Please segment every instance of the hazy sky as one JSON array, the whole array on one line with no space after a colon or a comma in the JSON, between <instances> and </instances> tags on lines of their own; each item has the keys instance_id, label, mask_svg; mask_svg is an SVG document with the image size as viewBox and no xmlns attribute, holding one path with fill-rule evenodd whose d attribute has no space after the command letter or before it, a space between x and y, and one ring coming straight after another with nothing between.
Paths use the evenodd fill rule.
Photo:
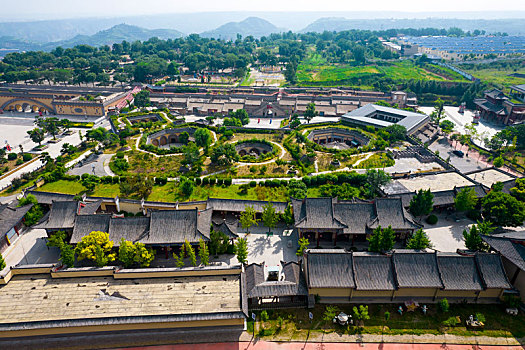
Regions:
<instances>
[{"instance_id":1,"label":"hazy sky","mask_svg":"<svg viewBox=\"0 0 525 350\"><path fill-rule=\"evenodd\" d=\"M525 11L525 0L441 0L437 1L423 0L368 0L364 1L350 0L210 0L0 0L2 11L0 16L3 20L32 19L50 19L80 17L118 17L131 15L152 14L162 14L183 12L240 11L393 11L411 12L454 11Z\"/></svg>"}]
</instances>

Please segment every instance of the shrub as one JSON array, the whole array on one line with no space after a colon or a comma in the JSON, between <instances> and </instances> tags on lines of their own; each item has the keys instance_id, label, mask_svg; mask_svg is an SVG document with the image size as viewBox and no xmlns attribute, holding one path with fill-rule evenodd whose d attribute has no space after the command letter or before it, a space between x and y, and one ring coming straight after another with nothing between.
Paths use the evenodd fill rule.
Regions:
<instances>
[{"instance_id":1,"label":"shrub","mask_svg":"<svg viewBox=\"0 0 525 350\"><path fill-rule=\"evenodd\" d=\"M222 186L224 182L224 180L222 179L217 179L216 181L217 185Z\"/></svg>"},{"instance_id":2,"label":"shrub","mask_svg":"<svg viewBox=\"0 0 525 350\"><path fill-rule=\"evenodd\" d=\"M256 187L257 183L256 181L250 181L249 185L253 188L254 187Z\"/></svg>"},{"instance_id":3,"label":"shrub","mask_svg":"<svg viewBox=\"0 0 525 350\"><path fill-rule=\"evenodd\" d=\"M475 314L475 318L480 322L484 323L486 322L486 318L485 318L484 314L478 312Z\"/></svg>"},{"instance_id":4,"label":"shrub","mask_svg":"<svg viewBox=\"0 0 525 350\"><path fill-rule=\"evenodd\" d=\"M124 157L124 152L120 151L117 151L116 154L116 158L121 159L125 158Z\"/></svg>"},{"instance_id":5,"label":"shrub","mask_svg":"<svg viewBox=\"0 0 525 350\"><path fill-rule=\"evenodd\" d=\"M24 163L23 159L17 159L15 163L15 165L18 165L16 166L23 164Z\"/></svg>"},{"instance_id":6,"label":"shrub","mask_svg":"<svg viewBox=\"0 0 525 350\"><path fill-rule=\"evenodd\" d=\"M197 185L201 185L202 183L202 179L199 177L198 176L195 180L195 184Z\"/></svg>"},{"instance_id":7,"label":"shrub","mask_svg":"<svg viewBox=\"0 0 525 350\"><path fill-rule=\"evenodd\" d=\"M216 183L216 178L210 178L209 180L209 184L211 185L215 185Z\"/></svg>"},{"instance_id":8,"label":"shrub","mask_svg":"<svg viewBox=\"0 0 525 350\"><path fill-rule=\"evenodd\" d=\"M230 186L232 183L232 179L230 178L228 178L224 180L224 185L226 186Z\"/></svg>"},{"instance_id":9,"label":"shrub","mask_svg":"<svg viewBox=\"0 0 525 350\"><path fill-rule=\"evenodd\" d=\"M450 317L446 320L442 322L443 325L449 327L453 327L459 324L458 323L457 317L453 316L451 317Z\"/></svg>"},{"instance_id":10,"label":"shrub","mask_svg":"<svg viewBox=\"0 0 525 350\"><path fill-rule=\"evenodd\" d=\"M120 180L119 176L113 176L112 178L112 182L113 184L117 184L121 181Z\"/></svg>"},{"instance_id":11,"label":"shrub","mask_svg":"<svg viewBox=\"0 0 525 350\"><path fill-rule=\"evenodd\" d=\"M438 221L438 217L436 215L432 214L433 215L428 216L426 220L427 223L431 225L435 225Z\"/></svg>"},{"instance_id":12,"label":"shrub","mask_svg":"<svg viewBox=\"0 0 525 350\"><path fill-rule=\"evenodd\" d=\"M206 177L202 179L202 184L204 185L208 185L210 183L210 179Z\"/></svg>"},{"instance_id":13,"label":"shrub","mask_svg":"<svg viewBox=\"0 0 525 350\"><path fill-rule=\"evenodd\" d=\"M9 159L7 160L15 160L17 158L17 154L15 153L9 153L7 158Z\"/></svg>"},{"instance_id":14,"label":"shrub","mask_svg":"<svg viewBox=\"0 0 525 350\"><path fill-rule=\"evenodd\" d=\"M267 312L268 311L264 310L262 311L260 316L262 321L268 321L269 317Z\"/></svg>"},{"instance_id":15,"label":"shrub","mask_svg":"<svg viewBox=\"0 0 525 350\"><path fill-rule=\"evenodd\" d=\"M449 304L447 299L445 298L441 300L440 300L438 304L440 310L445 313L449 311Z\"/></svg>"},{"instance_id":16,"label":"shrub","mask_svg":"<svg viewBox=\"0 0 525 350\"><path fill-rule=\"evenodd\" d=\"M28 153L24 153L22 158L24 162L26 162L32 159L32 155Z\"/></svg>"}]
</instances>

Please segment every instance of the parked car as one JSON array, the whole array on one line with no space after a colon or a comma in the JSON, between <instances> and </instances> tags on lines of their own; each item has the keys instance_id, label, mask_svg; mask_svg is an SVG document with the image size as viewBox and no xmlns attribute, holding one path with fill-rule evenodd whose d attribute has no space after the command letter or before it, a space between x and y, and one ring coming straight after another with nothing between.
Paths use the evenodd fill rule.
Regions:
<instances>
[{"instance_id":1,"label":"parked car","mask_svg":"<svg viewBox=\"0 0 525 350\"><path fill-rule=\"evenodd\" d=\"M464 152L460 150L454 150L452 153L457 156L460 157L464 157Z\"/></svg>"}]
</instances>

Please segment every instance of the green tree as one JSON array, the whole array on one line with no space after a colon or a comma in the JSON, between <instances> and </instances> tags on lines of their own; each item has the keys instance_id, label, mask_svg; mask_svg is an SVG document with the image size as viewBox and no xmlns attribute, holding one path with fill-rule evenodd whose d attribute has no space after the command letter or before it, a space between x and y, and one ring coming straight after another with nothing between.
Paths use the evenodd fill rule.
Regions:
<instances>
[{"instance_id":1,"label":"green tree","mask_svg":"<svg viewBox=\"0 0 525 350\"><path fill-rule=\"evenodd\" d=\"M372 170L367 170L366 175L367 179L367 183L371 197L375 196L380 193L380 189L391 181L391 179L385 172L381 170L371 169Z\"/></svg>"},{"instance_id":2,"label":"green tree","mask_svg":"<svg viewBox=\"0 0 525 350\"><path fill-rule=\"evenodd\" d=\"M262 220L265 225L269 228L269 234L271 231L271 229L273 229L277 223L279 219L279 215L276 212L274 207L272 203L268 202L267 204L263 206Z\"/></svg>"},{"instance_id":3,"label":"green tree","mask_svg":"<svg viewBox=\"0 0 525 350\"><path fill-rule=\"evenodd\" d=\"M185 145L189 142L189 140L190 136L188 132L184 131L179 136L179 142Z\"/></svg>"},{"instance_id":4,"label":"green tree","mask_svg":"<svg viewBox=\"0 0 525 350\"><path fill-rule=\"evenodd\" d=\"M77 245L75 249L79 260L83 260L85 259L92 260L96 266L101 267L106 266L110 262L114 261L116 257L116 254L112 252L113 242L109 238L109 233L98 231L94 231L86 236L82 237L81 241Z\"/></svg>"},{"instance_id":5,"label":"green tree","mask_svg":"<svg viewBox=\"0 0 525 350\"><path fill-rule=\"evenodd\" d=\"M247 247L247 243L246 239L242 238L239 238L235 243L235 252L238 262L242 264L246 264L247 262L248 251Z\"/></svg>"},{"instance_id":6,"label":"green tree","mask_svg":"<svg viewBox=\"0 0 525 350\"><path fill-rule=\"evenodd\" d=\"M515 180L515 187L510 188L510 194L520 201L525 201L525 178L519 178Z\"/></svg>"},{"instance_id":7,"label":"green tree","mask_svg":"<svg viewBox=\"0 0 525 350\"><path fill-rule=\"evenodd\" d=\"M5 260L4 259L1 253L0 254L0 271L4 269L6 266Z\"/></svg>"},{"instance_id":8,"label":"green tree","mask_svg":"<svg viewBox=\"0 0 525 350\"><path fill-rule=\"evenodd\" d=\"M294 224L295 220L294 221L293 209L292 205L289 203L286 208L282 216L283 221L287 224L286 225L290 226Z\"/></svg>"},{"instance_id":9,"label":"green tree","mask_svg":"<svg viewBox=\"0 0 525 350\"><path fill-rule=\"evenodd\" d=\"M126 241L123 237L120 242L118 254L118 258L120 262L122 262L126 268L127 268L131 267L134 263L135 253L135 248L132 242L128 241Z\"/></svg>"},{"instance_id":10,"label":"green tree","mask_svg":"<svg viewBox=\"0 0 525 350\"><path fill-rule=\"evenodd\" d=\"M463 235L465 243L466 248L473 251L483 251L487 250L487 246L482 239L479 233L476 225L472 225L468 231L466 230L463 231Z\"/></svg>"},{"instance_id":11,"label":"green tree","mask_svg":"<svg viewBox=\"0 0 525 350\"><path fill-rule=\"evenodd\" d=\"M496 168L499 168L503 166L504 164L504 160L502 156L501 155L499 156L498 157L494 159L493 163Z\"/></svg>"},{"instance_id":12,"label":"green tree","mask_svg":"<svg viewBox=\"0 0 525 350\"><path fill-rule=\"evenodd\" d=\"M147 107L150 103L150 92L147 90L142 90L134 95L134 105L139 108Z\"/></svg>"},{"instance_id":13,"label":"green tree","mask_svg":"<svg viewBox=\"0 0 525 350\"><path fill-rule=\"evenodd\" d=\"M200 239L199 242L199 249L198 254L202 265L207 266L209 265L209 251L208 247L204 241L205 240Z\"/></svg>"},{"instance_id":14,"label":"green tree","mask_svg":"<svg viewBox=\"0 0 525 350\"><path fill-rule=\"evenodd\" d=\"M443 116L444 102L441 98L438 98L435 102L434 113L435 111L435 118L434 118L437 123L441 120Z\"/></svg>"},{"instance_id":15,"label":"green tree","mask_svg":"<svg viewBox=\"0 0 525 350\"><path fill-rule=\"evenodd\" d=\"M486 220L489 220L498 226L521 226L525 218L525 204L507 193L495 191L490 191L482 200L483 215Z\"/></svg>"},{"instance_id":16,"label":"green tree","mask_svg":"<svg viewBox=\"0 0 525 350\"><path fill-rule=\"evenodd\" d=\"M388 140L393 143L393 142L405 140L407 132L406 128L404 126L396 124L394 124L385 128L384 130L388 135Z\"/></svg>"},{"instance_id":17,"label":"green tree","mask_svg":"<svg viewBox=\"0 0 525 350\"><path fill-rule=\"evenodd\" d=\"M242 227L247 230L247 234L249 231L250 227L259 225L258 224L258 220L256 217L256 213L255 209L251 206L245 206L245 210L241 213L239 221L240 221Z\"/></svg>"},{"instance_id":18,"label":"green tree","mask_svg":"<svg viewBox=\"0 0 525 350\"><path fill-rule=\"evenodd\" d=\"M309 103L307 106L306 111L305 109L304 117L308 122L309 123L312 119L318 115L318 112L316 111L316 107L314 103Z\"/></svg>"},{"instance_id":19,"label":"green tree","mask_svg":"<svg viewBox=\"0 0 525 350\"><path fill-rule=\"evenodd\" d=\"M184 161L183 159L184 164L190 165L194 165L199 162L200 158L200 153L198 148L196 144L192 142L189 142L184 148Z\"/></svg>"},{"instance_id":20,"label":"green tree","mask_svg":"<svg viewBox=\"0 0 525 350\"><path fill-rule=\"evenodd\" d=\"M354 305L353 310L354 318L359 321L359 325L364 326L364 321L370 319L368 308L368 306L360 305L359 304L359 308L355 306Z\"/></svg>"},{"instance_id":21,"label":"green tree","mask_svg":"<svg viewBox=\"0 0 525 350\"><path fill-rule=\"evenodd\" d=\"M194 188L194 186L193 181L185 177L181 177L180 179L179 188L185 197L190 197L193 192Z\"/></svg>"},{"instance_id":22,"label":"green tree","mask_svg":"<svg viewBox=\"0 0 525 350\"><path fill-rule=\"evenodd\" d=\"M202 128L200 128L196 130L194 134L195 140L196 145L200 147L208 148L212 142L212 137L211 133L208 129Z\"/></svg>"},{"instance_id":23,"label":"green tree","mask_svg":"<svg viewBox=\"0 0 525 350\"><path fill-rule=\"evenodd\" d=\"M29 134L30 138L32 141L41 145L41 143L44 139L45 134L44 130L43 130L39 128L36 128L34 129L26 132Z\"/></svg>"},{"instance_id":24,"label":"green tree","mask_svg":"<svg viewBox=\"0 0 525 350\"><path fill-rule=\"evenodd\" d=\"M412 236L408 241L406 247L409 249L415 249L420 250L433 247L432 246L431 241L427 235L422 229L418 229Z\"/></svg>"},{"instance_id":25,"label":"green tree","mask_svg":"<svg viewBox=\"0 0 525 350\"><path fill-rule=\"evenodd\" d=\"M425 190L420 189L412 198L410 202L410 210L413 215L417 216L428 215L432 212L433 206L433 195L430 190L431 189Z\"/></svg>"},{"instance_id":26,"label":"green tree","mask_svg":"<svg viewBox=\"0 0 525 350\"><path fill-rule=\"evenodd\" d=\"M40 221L44 214L42 207L37 201L36 196L29 194L19 200L18 207L21 207L29 204L33 205L29 211L25 214L24 219L24 224L29 227L34 225Z\"/></svg>"},{"instance_id":27,"label":"green tree","mask_svg":"<svg viewBox=\"0 0 525 350\"><path fill-rule=\"evenodd\" d=\"M455 200L455 207L458 212L463 212L471 210L475 207L478 199L474 189L471 187L469 188L464 188L456 195Z\"/></svg>"},{"instance_id":28,"label":"green tree","mask_svg":"<svg viewBox=\"0 0 525 350\"><path fill-rule=\"evenodd\" d=\"M307 248L309 244L309 240L305 237L303 237L299 239L299 247L296 253L297 256L302 257L304 254L304 252Z\"/></svg>"},{"instance_id":29,"label":"green tree","mask_svg":"<svg viewBox=\"0 0 525 350\"><path fill-rule=\"evenodd\" d=\"M197 264L195 251L191 244L190 244L188 240L185 240L184 246L184 250L186 254L186 255L189 259L192 266L196 266Z\"/></svg>"},{"instance_id":30,"label":"green tree","mask_svg":"<svg viewBox=\"0 0 525 350\"><path fill-rule=\"evenodd\" d=\"M393 248L394 244L395 237L395 233L390 225L387 229L383 229L379 225L373 232L371 236L366 239L369 241L369 251L374 252L382 252L389 251Z\"/></svg>"},{"instance_id":31,"label":"green tree","mask_svg":"<svg viewBox=\"0 0 525 350\"><path fill-rule=\"evenodd\" d=\"M185 266L184 259L184 252L183 248L182 248L179 255L178 255L174 253L173 256L176 261L176 267L177 267L181 268Z\"/></svg>"},{"instance_id":32,"label":"green tree","mask_svg":"<svg viewBox=\"0 0 525 350\"><path fill-rule=\"evenodd\" d=\"M455 125L452 121L447 120L443 120L439 125L439 126L444 133L447 134L451 133L454 129Z\"/></svg>"},{"instance_id":33,"label":"green tree","mask_svg":"<svg viewBox=\"0 0 525 350\"><path fill-rule=\"evenodd\" d=\"M230 114L232 118L237 119L241 122L241 125L247 125L249 122L249 116L245 109L240 109L235 111Z\"/></svg>"}]
</instances>

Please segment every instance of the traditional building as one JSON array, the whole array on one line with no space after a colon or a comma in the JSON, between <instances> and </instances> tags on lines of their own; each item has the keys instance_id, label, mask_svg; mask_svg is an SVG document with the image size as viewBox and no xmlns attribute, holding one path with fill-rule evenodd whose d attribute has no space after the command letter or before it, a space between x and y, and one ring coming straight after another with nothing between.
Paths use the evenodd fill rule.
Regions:
<instances>
[{"instance_id":1,"label":"traditional building","mask_svg":"<svg viewBox=\"0 0 525 350\"><path fill-rule=\"evenodd\" d=\"M511 125L525 120L525 102L513 99L506 95L500 90L494 88L484 92L484 98L476 99L474 101L481 118L493 122L506 125Z\"/></svg>"},{"instance_id":2,"label":"traditional building","mask_svg":"<svg viewBox=\"0 0 525 350\"><path fill-rule=\"evenodd\" d=\"M505 271L510 282L520 293L522 302L525 303L525 231L519 232L512 232L500 234L496 234L489 236L482 236L483 241L489 245L491 250L501 254Z\"/></svg>"},{"instance_id":3,"label":"traditional building","mask_svg":"<svg viewBox=\"0 0 525 350\"><path fill-rule=\"evenodd\" d=\"M32 208L33 204L28 204L22 207L14 207L7 204L2 204L0 207L0 253L2 252L17 239L23 226L23 220L26 213Z\"/></svg>"},{"instance_id":4,"label":"traditional building","mask_svg":"<svg viewBox=\"0 0 525 350\"><path fill-rule=\"evenodd\" d=\"M244 272L240 265L225 267L118 269L114 267L58 270L48 265L39 265L10 268L7 274L0 276L0 345L5 338L18 338L18 347L26 348L20 342L31 342L32 337L38 337L38 342L42 342L42 337L74 337L79 335L88 336L95 333L110 336L119 333L133 335L139 332L150 332L155 330L180 329L224 330L242 332L248 312ZM34 345L27 348L40 347Z\"/></svg>"},{"instance_id":5,"label":"traditional building","mask_svg":"<svg viewBox=\"0 0 525 350\"><path fill-rule=\"evenodd\" d=\"M367 235L380 226L384 228L390 227L395 231L399 238L403 239L410 235L417 229L421 227L404 208L400 198L378 198L371 202L361 201L339 201L335 198L307 198L300 200L292 198L292 203L296 228L300 237L305 237L319 246L322 242L330 242L335 246L339 242L365 241Z\"/></svg>"},{"instance_id":6,"label":"traditional building","mask_svg":"<svg viewBox=\"0 0 525 350\"><path fill-rule=\"evenodd\" d=\"M307 307L308 293L304 276L300 263L292 262L281 262L280 269L275 279L271 280L263 262L259 264L253 263L246 266L246 290L249 308L254 310L261 309L287 308L294 307Z\"/></svg>"},{"instance_id":7,"label":"traditional building","mask_svg":"<svg viewBox=\"0 0 525 350\"><path fill-rule=\"evenodd\" d=\"M309 295L318 295L320 303L356 303L360 302L379 303L391 302L396 303L412 300L423 302L435 302L443 297L453 302L465 302L488 303L499 301L505 290L512 288L506 277L499 254L478 253L465 256L454 253L443 253L407 250L395 250L387 255L365 252L350 252L340 249L306 250L304 260L306 281Z\"/></svg>"}]
</instances>

